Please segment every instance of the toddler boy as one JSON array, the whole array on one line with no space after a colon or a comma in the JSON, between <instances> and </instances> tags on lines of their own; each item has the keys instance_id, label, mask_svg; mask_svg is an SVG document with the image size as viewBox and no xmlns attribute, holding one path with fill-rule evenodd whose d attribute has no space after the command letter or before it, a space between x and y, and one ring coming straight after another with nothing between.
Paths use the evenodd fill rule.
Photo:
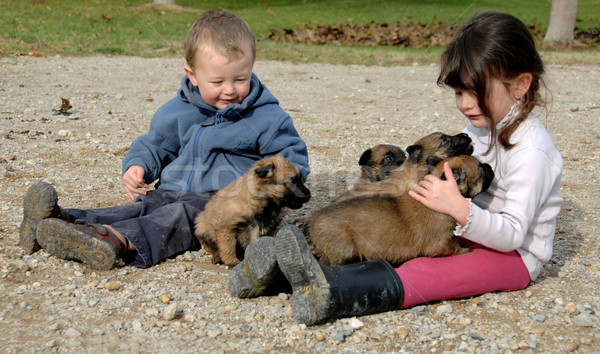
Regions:
<instances>
[{"instance_id":1,"label":"toddler boy","mask_svg":"<svg viewBox=\"0 0 600 354\"><path fill-rule=\"evenodd\" d=\"M128 196L134 201L134 193L139 195L133 204L97 209L65 209L58 206L57 192L50 184L43 182L34 183L27 191L24 197L23 221L20 230L20 244L27 254L33 253L40 247L59 258L79 260L98 270L111 269L119 256L127 264L139 267L149 267L168 257L200 246L194 235L194 219L214 193L239 177L256 161L267 156L278 154L295 163L300 168L304 181L309 173L307 148L294 126L291 117L279 106L279 102L252 72L256 54L255 38L247 23L226 10L216 9L204 13L191 26L185 41L186 62L185 72L178 95L159 108L152 119L148 134L138 137L132 144L123 161L123 185ZM154 190L147 191L150 183L158 179Z\"/></svg>"}]
</instances>

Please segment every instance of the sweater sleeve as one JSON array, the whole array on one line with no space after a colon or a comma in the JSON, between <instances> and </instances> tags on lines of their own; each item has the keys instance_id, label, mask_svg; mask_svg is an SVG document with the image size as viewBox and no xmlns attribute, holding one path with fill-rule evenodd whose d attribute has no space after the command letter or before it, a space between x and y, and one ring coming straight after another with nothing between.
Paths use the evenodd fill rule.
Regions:
<instances>
[{"instance_id":1,"label":"sweater sleeve","mask_svg":"<svg viewBox=\"0 0 600 354\"><path fill-rule=\"evenodd\" d=\"M504 191L504 203L498 210L484 209L471 202L471 211L468 222L467 227L462 229L462 236L470 240L499 251L506 252L523 247L528 231L535 219L555 188L557 176L555 165L544 151L534 147L511 151L513 159L506 159L511 162L503 167L503 184L500 188ZM551 243L554 230L550 228L552 235L540 235Z\"/></svg>"},{"instance_id":2,"label":"sweater sleeve","mask_svg":"<svg viewBox=\"0 0 600 354\"><path fill-rule=\"evenodd\" d=\"M122 170L123 175L131 165L138 165L143 167L145 171L145 182L150 183L159 178L163 168L176 157L180 144L177 134L177 119L172 115L165 115L160 108L155 114L152 119L148 133L139 137L132 143L129 151L123 159Z\"/></svg>"},{"instance_id":3,"label":"sweater sleeve","mask_svg":"<svg viewBox=\"0 0 600 354\"><path fill-rule=\"evenodd\" d=\"M260 153L263 157L277 154L286 158L297 165L301 172L304 181L310 172L307 147L306 144L300 136L295 127L291 118L287 113L283 113L285 116L270 127L268 133L259 141L260 147Z\"/></svg>"}]
</instances>

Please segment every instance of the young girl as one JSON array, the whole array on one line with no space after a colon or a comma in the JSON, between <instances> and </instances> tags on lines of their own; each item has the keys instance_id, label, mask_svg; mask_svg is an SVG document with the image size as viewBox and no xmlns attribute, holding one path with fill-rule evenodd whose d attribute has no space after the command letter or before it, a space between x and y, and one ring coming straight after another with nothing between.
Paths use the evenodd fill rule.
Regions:
<instances>
[{"instance_id":1,"label":"young girl","mask_svg":"<svg viewBox=\"0 0 600 354\"><path fill-rule=\"evenodd\" d=\"M531 111L542 101L539 94L544 67L528 29L520 20L506 13L486 12L475 16L464 25L442 55L438 84L451 87L455 90L457 108L469 119L471 125L464 129L474 142L474 156L494 167L495 178L489 189L472 200L461 197L449 166L445 165L446 181L429 175L409 192L412 197L432 209L452 216L457 222L455 233L460 243L471 248L472 252L450 257L416 258L395 269L381 259L338 267L324 267L313 257L300 231L292 226L284 227L272 241L272 248L278 266L291 284L294 292L290 300L295 318L302 323L312 324L338 317L361 315L417 305L438 300L468 297L495 291L506 291L522 289L538 276L544 263L550 259L556 222L562 203L559 192L562 169L562 160L543 124ZM230 278L230 293L242 297L257 295L269 289L252 287L268 272L259 272L268 261L265 255L258 255L258 246L248 248L248 256ZM241 285L241 270L253 275L244 277L246 287Z\"/></svg>"}]
</instances>

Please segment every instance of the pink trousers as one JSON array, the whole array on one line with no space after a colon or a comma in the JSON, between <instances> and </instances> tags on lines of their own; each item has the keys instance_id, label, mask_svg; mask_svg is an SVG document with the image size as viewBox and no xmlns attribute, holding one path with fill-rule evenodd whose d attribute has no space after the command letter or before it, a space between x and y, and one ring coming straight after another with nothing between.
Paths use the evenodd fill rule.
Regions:
<instances>
[{"instance_id":1,"label":"pink trousers","mask_svg":"<svg viewBox=\"0 0 600 354\"><path fill-rule=\"evenodd\" d=\"M463 247L468 246L472 249L472 252L450 257L438 257L434 258L424 257L417 258L406 262L396 269L404 287L405 295L401 308L408 308L420 304L441 300L470 297L496 291L508 291L524 289L530 283L530 275L519 253L515 251L503 253L469 241L459 237L459 242Z\"/></svg>"}]
</instances>

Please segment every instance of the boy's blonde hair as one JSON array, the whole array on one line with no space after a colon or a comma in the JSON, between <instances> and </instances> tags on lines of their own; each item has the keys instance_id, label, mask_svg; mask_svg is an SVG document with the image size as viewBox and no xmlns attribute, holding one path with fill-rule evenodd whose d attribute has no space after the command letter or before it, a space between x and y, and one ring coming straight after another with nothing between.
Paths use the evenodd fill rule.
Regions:
<instances>
[{"instance_id":1,"label":"boy's blonde hair","mask_svg":"<svg viewBox=\"0 0 600 354\"><path fill-rule=\"evenodd\" d=\"M186 62L193 69L195 56L198 51L209 45L220 54L232 59L238 59L244 55L246 50L251 49L253 63L256 57L256 44L255 37L247 22L224 9L218 8L207 11L195 20L188 32L185 42Z\"/></svg>"}]
</instances>

